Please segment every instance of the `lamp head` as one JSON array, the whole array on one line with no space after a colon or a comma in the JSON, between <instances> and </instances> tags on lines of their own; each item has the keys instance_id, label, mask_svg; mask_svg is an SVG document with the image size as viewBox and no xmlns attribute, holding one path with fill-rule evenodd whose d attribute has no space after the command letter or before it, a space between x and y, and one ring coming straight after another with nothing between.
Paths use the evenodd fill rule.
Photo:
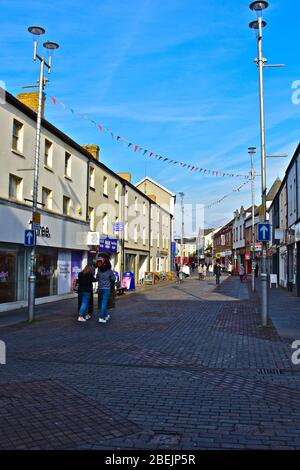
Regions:
<instances>
[{"instance_id":1,"label":"lamp head","mask_svg":"<svg viewBox=\"0 0 300 470\"><path fill-rule=\"evenodd\" d=\"M49 41L48 41L43 44L43 46L49 51L53 51L59 48L59 45L57 43Z\"/></svg>"},{"instance_id":2,"label":"lamp head","mask_svg":"<svg viewBox=\"0 0 300 470\"><path fill-rule=\"evenodd\" d=\"M258 1L254 1L250 4L249 8L257 14L257 16L262 16L262 11L266 9L268 6L268 2L264 0L256 0Z\"/></svg>"},{"instance_id":3,"label":"lamp head","mask_svg":"<svg viewBox=\"0 0 300 470\"><path fill-rule=\"evenodd\" d=\"M32 26L28 28L28 31L35 36L39 36L45 34L45 32L46 32L44 28L37 26Z\"/></svg>"}]
</instances>

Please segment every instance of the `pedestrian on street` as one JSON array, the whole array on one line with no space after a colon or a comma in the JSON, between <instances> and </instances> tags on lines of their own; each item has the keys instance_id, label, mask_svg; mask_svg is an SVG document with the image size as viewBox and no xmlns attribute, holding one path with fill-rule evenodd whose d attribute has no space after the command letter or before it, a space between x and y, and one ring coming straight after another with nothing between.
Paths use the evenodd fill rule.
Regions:
<instances>
[{"instance_id":1,"label":"pedestrian on street","mask_svg":"<svg viewBox=\"0 0 300 470\"><path fill-rule=\"evenodd\" d=\"M213 269L214 274L216 277L216 285L219 286L220 284L221 270L221 266L219 262L216 262L215 266L214 264L214 271Z\"/></svg>"},{"instance_id":2,"label":"pedestrian on street","mask_svg":"<svg viewBox=\"0 0 300 470\"><path fill-rule=\"evenodd\" d=\"M245 270L244 266L241 264L239 270L240 280L242 284L244 278Z\"/></svg>"},{"instance_id":3,"label":"pedestrian on street","mask_svg":"<svg viewBox=\"0 0 300 470\"><path fill-rule=\"evenodd\" d=\"M207 274L207 266L205 263L203 266L203 278L205 278Z\"/></svg>"},{"instance_id":4,"label":"pedestrian on street","mask_svg":"<svg viewBox=\"0 0 300 470\"><path fill-rule=\"evenodd\" d=\"M91 267L87 265L78 275L78 293L81 297L81 305L79 310L79 314L78 321L84 322L91 318L88 312L88 308L90 299L93 295L93 284L96 280Z\"/></svg>"},{"instance_id":5,"label":"pedestrian on street","mask_svg":"<svg viewBox=\"0 0 300 470\"><path fill-rule=\"evenodd\" d=\"M258 277L258 273L259 269L258 263L256 263L255 266L255 277L257 278Z\"/></svg>"},{"instance_id":6,"label":"pedestrian on street","mask_svg":"<svg viewBox=\"0 0 300 470\"><path fill-rule=\"evenodd\" d=\"M97 262L98 272L96 277L98 282L98 294L100 301L99 316L99 320L98 318L99 323L106 323L111 316L107 313L107 305L111 294L111 290L115 283L115 276L111 268L111 264L108 258L100 257Z\"/></svg>"},{"instance_id":7,"label":"pedestrian on street","mask_svg":"<svg viewBox=\"0 0 300 470\"><path fill-rule=\"evenodd\" d=\"M199 280L203 280L203 268L201 264L199 264L198 269L198 278Z\"/></svg>"}]
</instances>

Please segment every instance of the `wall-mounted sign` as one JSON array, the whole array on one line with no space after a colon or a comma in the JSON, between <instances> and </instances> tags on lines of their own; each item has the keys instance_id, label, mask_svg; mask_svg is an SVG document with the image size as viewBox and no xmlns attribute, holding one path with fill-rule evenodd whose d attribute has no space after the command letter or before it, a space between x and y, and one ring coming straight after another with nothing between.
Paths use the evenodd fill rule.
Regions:
<instances>
[{"instance_id":1,"label":"wall-mounted sign","mask_svg":"<svg viewBox=\"0 0 300 470\"><path fill-rule=\"evenodd\" d=\"M115 253L118 251L118 243L117 239L106 237L102 237L101 235L99 246L99 250L102 251L106 251L110 252Z\"/></svg>"},{"instance_id":2,"label":"wall-mounted sign","mask_svg":"<svg viewBox=\"0 0 300 470\"><path fill-rule=\"evenodd\" d=\"M100 233L98 232L88 232L88 233L87 245L96 246L94 245L99 245L100 237Z\"/></svg>"}]
</instances>

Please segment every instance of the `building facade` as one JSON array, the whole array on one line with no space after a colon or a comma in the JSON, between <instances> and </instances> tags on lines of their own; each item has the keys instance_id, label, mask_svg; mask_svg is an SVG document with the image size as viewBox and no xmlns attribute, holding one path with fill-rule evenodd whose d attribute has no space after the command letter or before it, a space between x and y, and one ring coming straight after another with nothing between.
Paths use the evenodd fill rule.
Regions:
<instances>
[{"instance_id":1,"label":"building facade","mask_svg":"<svg viewBox=\"0 0 300 470\"><path fill-rule=\"evenodd\" d=\"M132 184L130 174L117 174L99 161L99 147L95 145L81 146L46 120L42 119L38 188L38 211L41 217L41 228L37 231L36 254L36 291L37 303L72 294L73 281L86 263L93 264L101 251L109 252L113 269L121 275L127 271L133 271L136 283L142 280L146 272L171 271L171 245L173 234L172 193L164 189L169 196L169 203L161 207L154 194L150 196ZM25 229L31 228L34 168L34 155L36 132L36 98L36 93L21 94L27 105L6 92L6 102L0 105L0 158L2 169L0 176L0 217L2 222L0 229L0 311L25 306L27 301L30 249L24 246ZM164 203L160 186L151 180L159 189L159 199ZM34 100L34 105L29 107Z\"/></svg>"}]
</instances>

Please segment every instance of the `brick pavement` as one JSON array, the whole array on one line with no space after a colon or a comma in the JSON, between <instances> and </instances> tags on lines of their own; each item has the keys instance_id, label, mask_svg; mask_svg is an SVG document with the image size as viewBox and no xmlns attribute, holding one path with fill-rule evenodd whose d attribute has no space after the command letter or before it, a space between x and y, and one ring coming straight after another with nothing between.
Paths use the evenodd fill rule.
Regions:
<instances>
[{"instance_id":1,"label":"brick pavement","mask_svg":"<svg viewBox=\"0 0 300 470\"><path fill-rule=\"evenodd\" d=\"M300 367L291 365L291 350L289 342L278 334L272 323L266 328L261 327L258 301L238 279L228 278L216 289L212 278L202 282L191 279L178 286L174 284L119 298L108 325L98 324L94 318L86 323L76 323L76 300L61 303L61 312L58 305L31 325L25 323L0 328L0 339L7 343L7 365L0 368L0 449L197 449L300 449Z\"/></svg>"}]
</instances>

